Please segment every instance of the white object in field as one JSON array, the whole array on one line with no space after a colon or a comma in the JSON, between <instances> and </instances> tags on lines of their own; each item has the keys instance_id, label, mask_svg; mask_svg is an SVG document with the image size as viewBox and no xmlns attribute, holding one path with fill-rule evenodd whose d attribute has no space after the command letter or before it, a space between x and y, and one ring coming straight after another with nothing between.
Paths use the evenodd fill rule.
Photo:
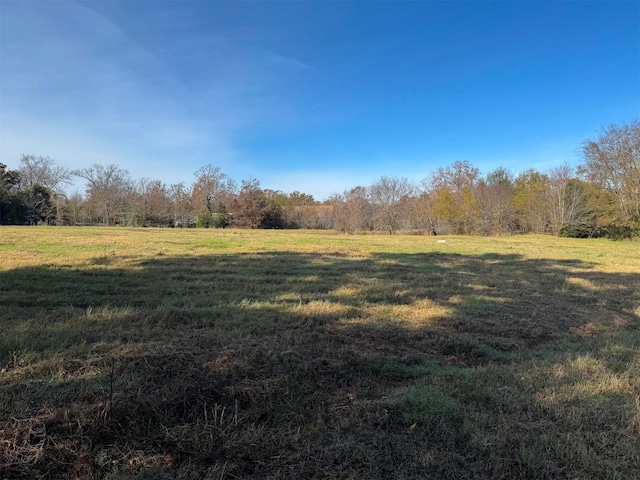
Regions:
<instances>
[{"instance_id":1,"label":"white object in field","mask_svg":"<svg viewBox=\"0 0 640 480\"><path fill-rule=\"evenodd\" d=\"M437 240L437 243L446 243L446 240Z\"/></svg>"}]
</instances>

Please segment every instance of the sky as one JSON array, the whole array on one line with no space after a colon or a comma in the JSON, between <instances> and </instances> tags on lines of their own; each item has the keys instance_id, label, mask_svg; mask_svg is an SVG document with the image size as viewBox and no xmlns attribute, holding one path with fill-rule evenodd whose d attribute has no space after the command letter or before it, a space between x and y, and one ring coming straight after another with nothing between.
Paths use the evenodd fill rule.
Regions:
<instances>
[{"instance_id":1,"label":"sky","mask_svg":"<svg viewBox=\"0 0 640 480\"><path fill-rule=\"evenodd\" d=\"M405 177L418 182L437 169L465 159L485 173L502 166L517 174L532 167L540 171L565 163L580 163L580 142L598 136L604 126L625 124L640 116L640 2L523 1L495 2L355 2L93 1L85 2L0 0L0 162L17 169L21 154L49 156L59 165L72 169L113 163L129 171L132 177L191 184L196 170L210 163L238 182L257 178L263 188L309 193L319 200L359 185L368 186L384 175ZM81 182L70 188L84 189Z\"/></svg>"}]
</instances>

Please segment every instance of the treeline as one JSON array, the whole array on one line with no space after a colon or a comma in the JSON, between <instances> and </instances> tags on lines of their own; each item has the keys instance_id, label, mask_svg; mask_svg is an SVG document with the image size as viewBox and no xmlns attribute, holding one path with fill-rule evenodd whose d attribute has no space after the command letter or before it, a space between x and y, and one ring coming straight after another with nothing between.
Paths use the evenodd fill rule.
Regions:
<instances>
[{"instance_id":1,"label":"treeline","mask_svg":"<svg viewBox=\"0 0 640 480\"><path fill-rule=\"evenodd\" d=\"M576 237L606 237L619 238L640 237L640 122L634 121L629 124L605 128L598 139L581 143L582 163L575 169L565 164L542 172L530 168L516 176L502 166L484 174L465 160L437 170L419 182L395 176L383 176L369 186L358 186L320 202L311 195L296 191L289 193L261 188L258 180L245 180L238 185L217 167L208 165L199 169L192 184L179 183L168 185L158 180L132 179L127 171L115 165L94 165L73 172L58 166L48 157L22 155L18 169L12 170L0 162L0 224L111 225L168 227L321 228L353 233L370 231L439 234L503 235L531 232ZM75 175L86 182L85 194L64 195L64 190Z\"/></svg>"},{"instance_id":2,"label":"treeline","mask_svg":"<svg viewBox=\"0 0 640 480\"><path fill-rule=\"evenodd\" d=\"M195 182L190 185L180 183L168 185L160 181L146 178L135 180L131 178L128 171L112 164L106 166L97 164L73 171L57 166L52 158L21 155L19 168L10 171L5 164L0 163L0 224L31 225L43 224L58 225L115 225L141 227L186 227L311 228L331 228L330 221L320 204L310 195L295 191L289 194L261 188L258 180L244 180L239 187L218 167L207 165L195 172ZM84 179L87 185L85 194L77 193L67 195L63 192L74 176Z\"/></svg>"}]
</instances>

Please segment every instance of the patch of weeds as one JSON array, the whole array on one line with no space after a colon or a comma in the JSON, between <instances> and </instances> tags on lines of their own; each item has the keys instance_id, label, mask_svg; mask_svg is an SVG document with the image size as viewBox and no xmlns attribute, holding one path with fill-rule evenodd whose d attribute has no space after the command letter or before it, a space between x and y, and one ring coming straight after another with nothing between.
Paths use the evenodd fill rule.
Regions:
<instances>
[{"instance_id":1,"label":"patch of weeds","mask_svg":"<svg viewBox=\"0 0 640 480\"><path fill-rule=\"evenodd\" d=\"M447 369L436 361L415 357L404 359L391 357L375 356L365 358L364 362L366 366L374 375L379 376L393 380L408 380L421 378L436 375L443 372Z\"/></svg>"},{"instance_id":2,"label":"patch of weeds","mask_svg":"<svg viewBox=\"0 0 640 480\"><path fill-rule=\"evenodd\" d=\"M503 298L495 298L489 295L470 295L462 299L460 309L464 314L465 316L477 318L486 318L490 319L500 315L518 314L517 309L504 304ZM480 288L478 285L476 288Z\"/></svg>"},{"instance_id":3,"label":"patch of weeds","mask_svg":"<svg viewBox=\"0 0 640 480\"><path fill-rule=\"evenodd\" d=\"M515 470L517 471L520 478L548 478L548 472L546 472L545 460L543 456L540 456L536 449L524 444L521 444L518 453Z\"/></svg>"},{"instance_id":4,"label":"patch of weeds","mask_svg":"<svg viewBox=\"0 0 640 480\"><path fill-rule=\"evenodd\" d=\"M446 336L439 341L439 348L442 354L459 358L465 362L482 364L488 362L492 362L505 363L509 358L509 354L498 350L492 346L479 340L463 336Z\"/></svg>"},{"instance_id":5,"label":"patch of weeds","mask_svg":"<svg viewBox=\"0 0 640 480\"><path fill-rule=\"evenodd\" d=\"M288 409L292 412L303 412L312 409L314 402L314 395L304 385L291 383L290 387L282 397Z\"/></svg>"},{"instance_id":6,"label":"patch of weeds","mask_svg":"<svg viewBox=\"0 0 640 480\"><path fill-rule=\"evenodd\" d=\"M608 367L617 372L626 370L635 361L640 360L640 348L630 345L626 345L620 342L610 343L605 346L602 351L603 360L607 363Z\"/></svg>"},{"instance_id":7,"label":"patch of weeds","mask_svg":"<svg viewBox=\"0 0 640 480\"><path fill-rule=\"evenodd\" d=\"M426 383L416 385L396 390L392 396L392 403L398 410L402 418L408 423L427 422L439 417L450 416L456 415L459 410L459 405L456 400L440 389Z\"/></svg>"}]
</instances>

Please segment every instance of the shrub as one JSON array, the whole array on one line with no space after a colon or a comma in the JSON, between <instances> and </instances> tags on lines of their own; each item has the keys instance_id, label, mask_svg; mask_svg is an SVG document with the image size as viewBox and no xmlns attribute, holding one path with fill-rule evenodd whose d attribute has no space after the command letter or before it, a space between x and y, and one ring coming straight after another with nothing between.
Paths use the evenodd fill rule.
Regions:
<instances>
[{"instance_id":1,"label":"shrub","mask_svg":"<svg viewBox=\"0 0 640 480\"><path fill-rule=\"evenodd\" d=\"M211 226L211 218L208 211L204 210L198 215L198 216L196 220L196 227L199 228L210 228Z\"/></svg>"}]
</instances>

